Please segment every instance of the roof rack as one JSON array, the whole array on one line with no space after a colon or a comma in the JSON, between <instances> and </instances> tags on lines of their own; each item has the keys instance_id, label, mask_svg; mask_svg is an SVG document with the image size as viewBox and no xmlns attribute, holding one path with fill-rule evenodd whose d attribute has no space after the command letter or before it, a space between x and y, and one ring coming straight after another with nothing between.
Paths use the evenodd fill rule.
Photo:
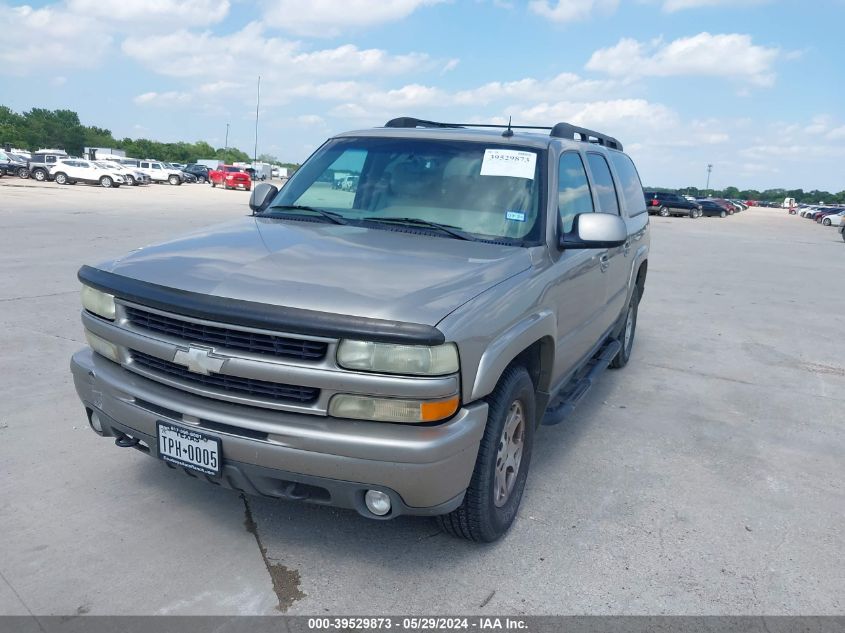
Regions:
<instances>
[{"instance_id":1,"label":"roof rack","mask_svg":"<svg viewBox=\"0 0 845 633\"><path fill-rule=\"evenodd\" d=\"M481 128L504 129L506 133L502 136L512 136L506 131L514 129L539 130L549 130L551 137L594 143L622 151L622 145L617 139L595 131L579 127L563 122L558 123L552 127L544 126L465 123L449 123L424 120L411 117L400 117L389 120L384 127L389 128Z\"/></svg>"}]
</instances>

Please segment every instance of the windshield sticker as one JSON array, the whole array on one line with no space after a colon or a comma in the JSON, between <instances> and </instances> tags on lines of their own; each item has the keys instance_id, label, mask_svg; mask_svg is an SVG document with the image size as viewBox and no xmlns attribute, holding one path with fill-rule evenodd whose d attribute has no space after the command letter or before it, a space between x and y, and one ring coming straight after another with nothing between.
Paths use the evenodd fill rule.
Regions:
<instances>
[{"instance_id":1,"label":"windshield sticker","mask_svg":"<svg viewBox=\"0 0 845 633\"><path fill-rule=\"evenodd\" d=\"M480 176L501 176L522 178L534 180L536 160L537 155L533 152L513 150L486 149L481 167Z\"/></svg>"},{"instance_id":2,"label":"windshield sticker","mask_svg":"<svg viewBox=\"0 0 845 633\"><path fill-rule=\"evenodd\" d=\"M525 212L519 211L506 211L506 219L514 221L525 222L526 218Z\"/></svg>"}]
</instances>

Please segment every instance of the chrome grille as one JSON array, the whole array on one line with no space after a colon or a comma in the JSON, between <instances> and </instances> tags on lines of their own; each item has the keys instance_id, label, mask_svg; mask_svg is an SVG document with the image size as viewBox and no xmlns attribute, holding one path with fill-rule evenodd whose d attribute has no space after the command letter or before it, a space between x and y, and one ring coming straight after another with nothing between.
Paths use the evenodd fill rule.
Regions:
<instances>
[{"instance_id":1,"label":"chrome grille","mask_svg":"<svg viewBox=\"0 0 845 633\"><path fill-rule=\"evenodd\" d=\"M315 402L319 398L320 390L316 388L290 385L229 375L218 374L204 375L191 372L185 367L136 350L130 350L133 364L140 368L156 374L178 379L190 383L210 387L224 392L264 399L303 404Z\"/></svg>"}]
</instances>

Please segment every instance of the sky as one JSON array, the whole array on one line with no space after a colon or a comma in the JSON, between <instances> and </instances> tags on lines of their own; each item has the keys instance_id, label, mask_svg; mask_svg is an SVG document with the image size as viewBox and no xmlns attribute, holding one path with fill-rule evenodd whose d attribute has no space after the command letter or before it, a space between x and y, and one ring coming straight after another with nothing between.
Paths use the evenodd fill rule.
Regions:
<instances>
[{"instance_id":1,"label":"sky","mask_svg":"<svg viewBox=\"0 0 845 633\"><path fill-rule=\"evenodd\" d=\"M117 138L142 137L166 142L204 140L222 148L229 124L228 144L253 154L257 84L261 76L258 150L286 162L301 162L329 136L343 131L379 126L397 115L444 121L550 125L563 120L617 137L637 164L645 186L706 186L707 164L713 164L710 187L823 189L835 192L845 189L845 49L840 32L845 21L845 0L333 0L66 0L19 3L0 0L0 103L20 112L35 107L76 110L85 124L109 128Z\"/></svg>"}]
</instances>

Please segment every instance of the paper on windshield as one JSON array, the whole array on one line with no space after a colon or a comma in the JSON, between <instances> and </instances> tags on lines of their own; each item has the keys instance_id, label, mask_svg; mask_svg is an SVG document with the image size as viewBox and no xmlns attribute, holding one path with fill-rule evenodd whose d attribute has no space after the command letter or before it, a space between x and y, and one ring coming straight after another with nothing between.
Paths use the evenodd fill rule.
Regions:
<instances>
[{"instance_id":1,"label":"paper on windshield","mask_svg":"<svg viewBox=\"0 0 845 633\"><path fill-rule=\"evenodd\" d=\"M496 149L486 149L481 167L480 176L501 176L522 178L534 180L537 153L527 151Z\"/></svg>"}]
</instances>

